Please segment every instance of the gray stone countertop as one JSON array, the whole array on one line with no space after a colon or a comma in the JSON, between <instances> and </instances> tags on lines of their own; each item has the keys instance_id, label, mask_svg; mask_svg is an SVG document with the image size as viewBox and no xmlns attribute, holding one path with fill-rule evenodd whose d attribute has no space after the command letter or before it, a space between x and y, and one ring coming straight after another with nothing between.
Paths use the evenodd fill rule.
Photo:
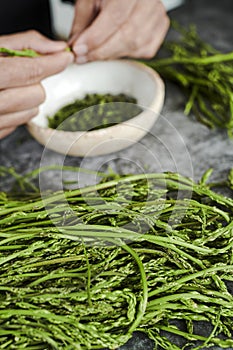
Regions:
<instances>
[{"instance_id":1,"label":"gray stone countertop","mask_svg":"<svg viewBox=\"0 0 233 350\"><path fill-rule=\"evenodd\" d=\"M184 116L183 109L185 99L177 87L171 84L166 84L166 95L164 107L158 120L150 132L141 141L129 148L114 154L99 157L82 159L69 156L65 158L55 152L47 151L32 138L24 127L20 127L11 135L0 142L0 165L9 166L14 166L19 173L25 173L40 166L42 160L44 164L62 164L85 167L96 170L110 166L115 171L127 173L135 173L144 170L149 172L175 171L198 180L207 169L214 168L212 179L216 181L226 177L228 172L233 166L233 140L229 139L225 131L213 131L197 122L194 118ZM170 12L170 17L177 20L185 26L194 22L201 37L221 51L225 52L233 50L233 0L186 0L185 5ZM120 350L153 350L153 343L140 334L136 334L130 342ZM46 182L50 188L56 187L56 173L47 175ZM79 180L85 184L86 176ZM167 36L172 36L172 30Z\"/></svg>"}]
</instances>

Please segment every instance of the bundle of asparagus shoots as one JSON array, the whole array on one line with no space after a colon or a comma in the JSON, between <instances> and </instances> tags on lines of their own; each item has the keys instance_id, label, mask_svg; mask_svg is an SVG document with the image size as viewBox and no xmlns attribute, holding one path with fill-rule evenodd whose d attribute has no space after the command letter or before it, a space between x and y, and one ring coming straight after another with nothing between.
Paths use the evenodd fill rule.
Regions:
<instances>
[{"instance_id":1,"label":"bundle of asparagus shoots","mask_svg":"<svg viewBox=\"0 0 233 350\"><path fill-rule=\"evenodd\" d=\"M156 57L152 60L144 62L149 66L159 72L161 76L169 81L174 82L181 87L187 97L187 101L185 107L184 112L188 115L192 112L200 122L211 128L217 128L227 130L229 137L233 137L233 52L225 53L219 52L200 38L194 25L187 30L176 23L172 21L172 26L180 35L180 40L172 41L166 41L163 46L162 51L168 55L164 58L158 59Z\"/></svg>"},{"instance_id":2,"label":"bundle of asparagus shoots","mask_svg":"<svg viewBox=\"0 0 233 350\"><path fill-rule=\"evenodd\" d=\"M56 192L44 193L42 197L35 187L30 185L30 176L16 176L15 172L0 168L1 176L13 174L23 191L0 192L0 349L52 350L115 349L127 342L135 331L144 332L154 343L154 349L179 350L186 348L195 350L216 346L226 349L233 346L233 296L231 292L233 279L233 200L212 190L208 171L198 183L177 173L157 173L130 175L109 174L95 185ZM231 191L233 187L233 170L224 185Z\"/></svg>"}]
</instances>

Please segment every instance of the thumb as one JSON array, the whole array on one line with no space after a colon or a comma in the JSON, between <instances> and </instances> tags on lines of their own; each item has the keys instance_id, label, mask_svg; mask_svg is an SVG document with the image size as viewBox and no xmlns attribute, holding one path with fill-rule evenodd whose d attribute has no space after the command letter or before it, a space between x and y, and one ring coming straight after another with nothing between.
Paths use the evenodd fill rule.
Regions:
<instances>
[{"instance_id":1,"label":"thumb","mask_svg":"<svg viewBox=\"0 0 233 350\"><path fill-rule=\"evenodd\" d=\"M62 51L67 47L67 43L63 41L56 41L49 39L38 32L34 30L27 31L15 34L5 35L0 37L0 47L6 47L10 49L20 50L23 49L32 49L42 54L47 54Z\"/></svg>"}]
</instances>

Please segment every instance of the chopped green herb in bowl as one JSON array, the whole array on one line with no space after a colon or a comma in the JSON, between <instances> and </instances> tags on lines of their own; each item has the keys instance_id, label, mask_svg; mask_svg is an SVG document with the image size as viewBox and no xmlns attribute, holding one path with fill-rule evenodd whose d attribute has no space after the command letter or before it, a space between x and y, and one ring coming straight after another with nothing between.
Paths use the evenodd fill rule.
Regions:
<instances>
[{"instance_id":1,"label":"chopped green herb in bowl","mask_svg":"<svg viewBox=\"0 0 233 350\"><path fill-rule=\"evenodd\" d=\"M88 94L82 99L78 99L64 106L53 115L48 118L48 125L50 128L67 131L82 131L95 130L108 127L126 121L142 112L143 109L137 105L137 99L125 94Z\"/></svg>"}]
</instances>

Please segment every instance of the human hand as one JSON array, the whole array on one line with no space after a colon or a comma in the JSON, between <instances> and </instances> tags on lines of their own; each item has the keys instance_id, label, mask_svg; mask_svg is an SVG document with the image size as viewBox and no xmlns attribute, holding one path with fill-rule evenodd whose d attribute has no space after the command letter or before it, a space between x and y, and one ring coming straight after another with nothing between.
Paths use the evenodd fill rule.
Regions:
<instances>
[{"instance_id":1,"label":"human hand","mask_svg":"<svg viewBox=\"0 0 233 350\"><path fill-rule=\"evenodd\" d=\"M38 113L38 106L45 100L45 93L40 81L49 76L57 73L63 70L67 65L73 61L73 54L64 50L67 46L66 42L58 41L53 41L47 38L35 31L28 31L22 33L0 36L0 47L6 47L13 50L32 49L42 55L34 58L26 57L8 57L0 56L0 139L6 136L16 129L16 127L27 122Z\"/></svg>"},{"instance_id":2,"label":"human hand","mask_svg":"<svg viewBox=\"0 0 233 350\"><path fill-rule=\"evenodd\" d=\"M98 0L77 0L75 7L75 14L70 37L69 43L72 47L75 54L77 63L84 63L88 61L99 60L112 59L125 56L137 58L150 58L154 56L163 41L169 27L169 20L162 2L158 0Z\"/></svg>"}]
</instances>

